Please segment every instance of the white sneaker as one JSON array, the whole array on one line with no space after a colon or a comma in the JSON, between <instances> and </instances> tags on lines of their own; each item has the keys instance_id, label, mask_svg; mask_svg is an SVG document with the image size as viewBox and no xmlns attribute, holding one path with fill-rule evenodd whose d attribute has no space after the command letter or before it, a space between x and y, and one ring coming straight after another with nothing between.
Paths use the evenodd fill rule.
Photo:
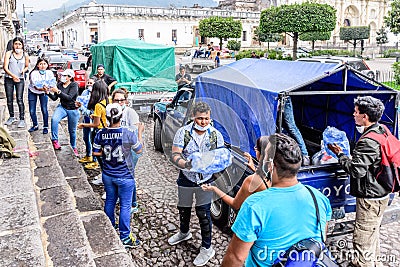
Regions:
<instances>
[{"instance_id":1,"label":"white sneaker","mask_svg":"<svg viewBox=\"0 0 400 267\"><path fill-rule=\"evenodd\" d=\"M103 185L102 176L101 174L100 174L96 176L95 179L94 179L90 182L95 185Z\"/></svg>"},{"instance_id":2,"label":"white sneaker","mask_svg":"<svg viewBox=\"0 0 400 267\"><path fill-rule=\"evenodd\" d=\"M203 247L201 247L198 255L193 262L194 265L197 266L202 266L206 265L211 258L215 255L215 250L211 247L207 249Z\"/></svg>"},{"instance_id":3,"label":"white sneaker","mask_svg":"<svg viewBox=\"0 0 400 267\"><path fill-rule=\"evenodd\" d=\"M106 193L105 191L101 198L104 200L106 200Z\"/></svg>"},{"instance_id":4,"label":"white sneaker","mask_svg":"<svg viewBox=\"0 0 400 267\"><path fill-rule=\"evenodd\" d=\"M184 241L188 240L192 238L192 234L189 232L185 234L179 231L179 232L175 234L168 239L168 243L171 245L175 245L183 241Z\"/></svg>"}]
</instances>

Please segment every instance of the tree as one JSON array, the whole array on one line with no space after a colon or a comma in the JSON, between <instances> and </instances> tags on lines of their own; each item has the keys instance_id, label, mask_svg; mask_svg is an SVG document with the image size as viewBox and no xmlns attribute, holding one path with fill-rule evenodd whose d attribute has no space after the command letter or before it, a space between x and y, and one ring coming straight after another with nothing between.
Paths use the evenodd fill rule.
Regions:
<instances>
[{"instance_id":1,"label":"tree","mask_svg":"<svg viewBox=\"0 0 400 267\"><path fill-rule=\"evenodd\" d=\"M227 48L230 50L237 51L239 51L241 47L241 41L231 40L229 40L227 44Z\"/></svg>"},{"instance_id":2,"label":"tree","mask_svg":"<svg viewBox=\"0 0 400 267\"><path fill-rule=\"evenodd\" d=\"M346 26L348 27L342 27L341 26L339 35L341 40L349 41L353 45L354 57L355 55L355 51L358 40L361 40L361 54L364 49L363 45L364 39L368 39L370 36L370 27L368 26L358 26L352 27Z\"/></svg>"},{"instance_id":3,"label":"tree","mask_svg":"<svg viewBox=\"0 0 400 267\"><path fill-rule=\"evenodd\" d=\"M382 54L382 45L388 43L388 39L386 30L382 27L377 33L376 31L377 36L376 37L377 44L381 45L380 46L380 54Z\"/></svg>"},{"instance_id":4,"label":"tree","mask_svg":"<svg viewBox=\"0 0 400 267\"><path fill-rule=\"evenodd\" d=\"M225 18L221 17L210 17L203 19L199 22L199 32L201 36L208 37L213 37L221 39L220 40L219 44L222 51L222 38L240 38L242 31L242 25L241 21L237 21L230 17Z\"/></svg>"},{"instance_id":5,"label":"tree","mask_svg":"<svg viewBox=\"0 0 400 267\"><path fill-rule=\"evenodd\" d=\"M336 23L336 11L333 7L326 4L321 4L306 2L301 4L283 5L277 7L273 6L262 11L260 19L260 31L264 33L286 33L293 38L293 59L297 59L297 45L300 34L306 32L328 32L334 30Z\"/></svg>"},{"instance_id":6,"label":"tree","mask_svg":"<svg viewBox=\"0 0 400 267\"><path fill-rule=\"evenodd\" d=\"M400 33L400 1L398 0L394 0L391 4L391 9L388 13L388 15L384 17L384 21L385 23L390 29L394 34L396 34Z\"/></svg>"},{"instance_id":7,"label":"tree","mask_svg":"<svg viewBox=\"0 0 400 267\"><path fill-rule=\"evenodd\" d=\"M312 51L314 51L315 43L315 41L319 40L322 41L329 40L331 36L331 32L308 32L300 34L299 39L303 41L311 41L312 43Z\"/></svg>"},{"instance_id":8,"label":"tree","mask_svg":"<svg viewBox=\"0 0 400 267\"><path fill-rule=\"evenodd\" d=\"M267 47L269 52L269 43L272 42L277 42L282 41L283 37L280 33L265 33L261 31L259 27L256 27L254 34L253 40L257 41L261 48L261 42L267 42Z\"/></svg>"}]
</instances>

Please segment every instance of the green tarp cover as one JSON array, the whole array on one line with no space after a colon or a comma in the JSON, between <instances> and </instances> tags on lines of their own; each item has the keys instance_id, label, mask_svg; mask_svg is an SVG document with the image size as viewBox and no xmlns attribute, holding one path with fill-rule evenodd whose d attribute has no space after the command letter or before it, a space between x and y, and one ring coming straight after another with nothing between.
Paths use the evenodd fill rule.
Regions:
<instances>
[{"instance_id":1,"label":"green tarp cover","mask_svg":"<svg viewBox=\"0 0 400 267\"><path fill-rule=\"evenodd\" d=\"M141 92L155 92L153 91L162 92L173 92L177 91L177 83L173 80L162 78L149 78L149 79L133 82L119 83L115 85L115 88L125 88L130 92L136 93Z\"/></svg>"},{"instance_id":2,"label":"green tarp cover","mask_svg":"<svg viewBox=\"0 0 400 267\"><path fill-rule=\"evenodd\" d=\"M119 83L134 82L153 77L168 79L174 81L175 77L175 61L174 48L169 46L154 44L150 44L140 40L128 39L111 39L92 46L90 48L92 55L92 75L96 73L96 66L102 63L105 67L105 72L115 78Z\"/></svg>"}]
</instances>

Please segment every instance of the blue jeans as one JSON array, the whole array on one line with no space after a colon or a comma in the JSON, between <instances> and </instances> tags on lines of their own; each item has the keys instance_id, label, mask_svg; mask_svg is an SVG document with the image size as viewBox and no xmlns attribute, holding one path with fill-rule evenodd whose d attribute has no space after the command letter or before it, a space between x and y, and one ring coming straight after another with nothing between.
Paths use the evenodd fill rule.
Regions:
<instances>
[{"instance_id":1,"label":"blue jeans","mask_svg":"<svg viewBox=\"0 0 400 267\"><path fill-rule=\"evenodd\" d=\"M106 194L106 198L104 210L106 214L109 218L113 226L115 226L115 217L114 213L116 204L118 197L120 200L120 207L119 226L120 238L123 239L129 236L130 232L130 223L131 215L130 213L132 197L132 192L136 182L132 178L118 177L107 176L103 171L102 176L103 181Z\"/></svg>"},{"instance_id":2,"label":"blue jeans","mask_svg":"<svg viewBox=\"0 0 400 267\"><path fill-rule=\"evenodd\" d=\"M302 155L307 156L308 154L306 146L304 141L302 135L297 127L294 119L292 102L290 97L288 97L285 102L282 125L288 132L291 137L297 142L301 150Z\"/></svg>"},{"instance_id":3,"label":"blue jeans","mask_svg":"<svg viewBox=\"0 0 400 267\"><path fill-rule=\"evenodd\" d=\"M68 117L68 129L70 137L70 144L73 149L76 148L76 136L77 126L80 116L79 112L77 109L71 110L66 109L59 104L55 110L52 117L51 122L51 141L58 140L58 129L59 123L63 118Z\"/></svg>"},{"instance_id":4,"label":"blue jeans","mask_svg":"<svg viewBox=\"0 0 400 267\"><path fill-rule=\"evenodd\" d=\"M86 156L92 156L92 147L91 136L92 128L88 128L87 127L83 128L83 138L86 148ZM85 123L89 123L91 122L90 117L86 116L83 117L83 122Z\"/></svg>"},{"instance_id":5,"label":"blue jeans","mask_svg":"<svg viewBox=\"0 0 400 267\"><path fill-rule=\"evenodd\" d=\"M29 109L30 115L33 125L33 126L37 126L38 122L36 112L36 108L37 100L39 97L40 104L43 120L43 127L48 127L48 106L47 108L48 102L48 96L45 94L38 94L31 92L33 91L28 90L28 95Z\"/></svg>"},{"instance_id":6,"label":"blue jeans","mask_svg":"<svg viewBox=\"0 0 400 267\"><path fill-rule=\"evenodd\" d=\"M195 205L196 214L199 220L201 232L202 240L202 246L208 249L211 245L212 233L212 223L210 211L212 198L212 192L207 191L203 191L200 186L184 177L181 171L177 180L178 188L178 209L180 216L180 230L182 233L186 233L189 231L189 227L191 214L191 210L193 199L193 194L195 195L196 201L196 207Z\"/></svg>"},{"instance_id":7,"label":"blue jeans","mask_svg":"<svg viewBox=\"0 0 400 267\"><path fill-rule=\"evenodd\" d=\"M23 96L25 81L24 79L20 79L20 82L14 82L12 78L5 77L4 85L7 101L7 105L10 117L14 117L13 99L14 93L14 87L16 91L16 97L19 110L19 116L20 120L24 120L24 112L25 112L23 100Z\"/></svg>"}]
</instances>

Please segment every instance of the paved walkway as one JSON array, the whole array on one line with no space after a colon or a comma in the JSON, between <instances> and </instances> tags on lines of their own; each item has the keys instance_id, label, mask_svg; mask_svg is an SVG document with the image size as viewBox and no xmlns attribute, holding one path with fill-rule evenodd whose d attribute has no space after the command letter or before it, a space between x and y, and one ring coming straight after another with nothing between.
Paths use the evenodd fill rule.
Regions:
<instances>
[{"instance_id":1,"label":"paved walkway","mask_svg":"<svg viewBox=\"0 0 400 267\"><path fill-rule=\"evenodd\" d=\"M40 129L30 135L26 129L18 129L14 123L8 130L17 143L16 148L21 157L9 159L0 160L0 266L33 266L37 267L46 266L134 266L130 254L127 253L107 217L102 210L102 203L89 184L85 173L73 153L67 137L60 127L60 142L63 147L61 151L55 152L52 147L49 134L43 135ZM3 116L1 110L5 109L5 100L0 100L0 126L9 115ZM25 113L25 118L29 127L29 114ZM51 101L49 107L53 109L56 103Z\"/></svg>"}]
</instances>

